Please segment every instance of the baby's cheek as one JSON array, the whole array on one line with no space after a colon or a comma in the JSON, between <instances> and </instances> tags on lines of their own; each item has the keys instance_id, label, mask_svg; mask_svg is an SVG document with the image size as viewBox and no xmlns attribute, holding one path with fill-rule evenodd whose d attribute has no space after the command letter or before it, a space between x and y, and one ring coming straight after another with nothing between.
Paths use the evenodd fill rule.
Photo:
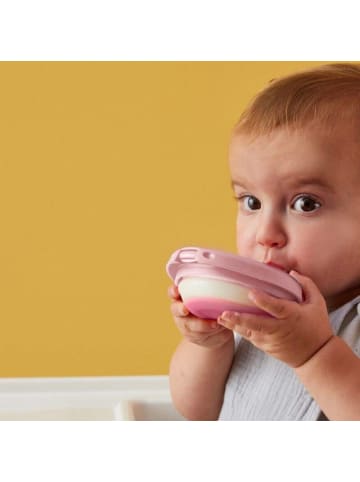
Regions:
<instances>
[{"instance_id":1,"label":"baby's cheek","mask_svg":"<svg viewBox=\"0 0 360 482\"><path fill-rule=\"evenodd\" d=\"M308 254L304 254L303 258L298 260L297 265L294 269L305 276L309 277L313 281L324 296L335 289L336 289L335 272L336 271L335 264L322 255L324 254L309 250Z\"/></svg>"},{"instance_id":2,"label":"baby's cheek","mask_svg":"<svg viewBox=\"0 0 360 482\"><path fill-rule=\"evenodd\" d=\"M256 236L252 234L250 230L246 227L240 226L242 227L237 227L236 238L237 249L237 253L242 256L249 257L253 257L254 251L256 244Z\"/></svg>"}]
</instances>

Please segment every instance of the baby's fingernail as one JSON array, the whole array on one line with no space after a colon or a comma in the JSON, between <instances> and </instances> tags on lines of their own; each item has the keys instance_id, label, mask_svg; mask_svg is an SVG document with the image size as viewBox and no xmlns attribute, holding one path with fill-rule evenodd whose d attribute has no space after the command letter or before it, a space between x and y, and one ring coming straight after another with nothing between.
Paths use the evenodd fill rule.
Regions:
<instances>
[{"instance_id":1,"label":"baby's fingernail","mask_svg":"<svg viewBox=\"0 0 360 482\"><path fill-rule=\"evenodd\" d=\"M248 297L251 301L255 301L256 297L255 293L251 291L248 292Z\"/></svg>"},{"instance_id":2,"label":"baby's fingernail","mask_svg":"<svg viewBox=\"0 0 360 482\"><path fill-rule=\"evenodd\" d=\"M219 316L218 323L220 325L226 327L228 327L234 323L234 321L231 316L222 314L220 318Z\"/></svg>"},{"instance_id":3,"label":"baby's fingernail","mask_svg":"<svg viewBox=\"0 0 360 482\"><path fill-rule=\"evenodd\" d=\"M225 311L227 312L222 313L221 318L226 322L231 322L229 323L236 322L237 322L239 315L237 312L231 312Z\"/></svg>"},{"instance_id":4,"label":"baby's fingernail","mask_svg":"<svg viewBox=\"0 0 360 482\"><path fill-rule=\"evenodd\" d=\"M228 312L226 311L222 313L220 318L225 321L229 321L231 318L231 312Z\"/></svg>"},{"instance_id":5,"label":"baby's fingernail","mask_svg":"<svg viewBox=\"0 0 360 482\"><path fill-rule=\"evenodd\" d=\"M176 293L173 287L170 287L168 290L168 296L171 298L176 298Z\"/></svg>"}]
</instances>

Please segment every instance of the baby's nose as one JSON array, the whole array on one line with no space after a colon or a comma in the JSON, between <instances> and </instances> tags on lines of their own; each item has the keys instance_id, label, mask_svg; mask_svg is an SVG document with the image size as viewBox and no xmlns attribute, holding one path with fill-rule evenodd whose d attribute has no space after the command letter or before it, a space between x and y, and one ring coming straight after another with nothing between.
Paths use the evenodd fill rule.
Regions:
<instances>
[{"instance_id":1,"label":"baby's nose","mask_svg":"<svg viewBox=\"0 0 360 482\"><path fill-rule=\"evenodd\" d=\"M273 219L268 219L270 220L265 220L259 224L257 231L256 238L257 243L263 246L268 247L275 248L273 247L280 248L286 244L287 238L285 231L281 223Z\"/></svg>"}]
</instances>

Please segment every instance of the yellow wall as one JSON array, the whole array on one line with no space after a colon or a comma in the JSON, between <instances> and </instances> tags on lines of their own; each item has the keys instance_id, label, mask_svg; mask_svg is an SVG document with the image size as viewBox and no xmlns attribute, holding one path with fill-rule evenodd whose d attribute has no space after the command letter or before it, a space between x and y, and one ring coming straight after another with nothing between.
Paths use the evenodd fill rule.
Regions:
<instances>
[{"instance_id":1,"label":"yellow wall","mask_svg":"<svg viewBox=\"0 0 360 482\"><path fill-rule=\"evenodd\" d=\"M0 376L61 376L166 374L171 354L180 338L171 319L166 291L169 284L164 267L171 252L182 246L191 244L235 250L234 225L235 206L229 185L226 156L229 132L250 97L270 79L320 62L134 62L96 63L80 62L4 63L0 64L0 202L1 224L0 249Z\"/></svg>"}]
</instances>

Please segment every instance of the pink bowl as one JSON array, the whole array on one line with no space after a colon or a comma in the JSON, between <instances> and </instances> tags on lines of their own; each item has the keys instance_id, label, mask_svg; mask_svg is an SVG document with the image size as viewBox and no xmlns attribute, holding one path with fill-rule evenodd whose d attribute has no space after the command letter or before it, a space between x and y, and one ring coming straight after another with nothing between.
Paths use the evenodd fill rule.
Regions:
<instances>
[{"instance_id":1,"label":"pink bowl","mask_svg":"<svg viewBox=\"0 0 360 482\"><path fill-rule=\"evenodd\" d=\"M184 304L193 315L202 319L216 319L225 311L235 311L244 313L267 314L255 306L248 298L248 291L252 288L258 289L276 297L298 302L302 302L302 289L299 283L287 273L275 267L248 258L217 250L197 247L183 247L172 254L166 266L166 270L168 274L178 288Z\"/></svg>"}]
</instances>

